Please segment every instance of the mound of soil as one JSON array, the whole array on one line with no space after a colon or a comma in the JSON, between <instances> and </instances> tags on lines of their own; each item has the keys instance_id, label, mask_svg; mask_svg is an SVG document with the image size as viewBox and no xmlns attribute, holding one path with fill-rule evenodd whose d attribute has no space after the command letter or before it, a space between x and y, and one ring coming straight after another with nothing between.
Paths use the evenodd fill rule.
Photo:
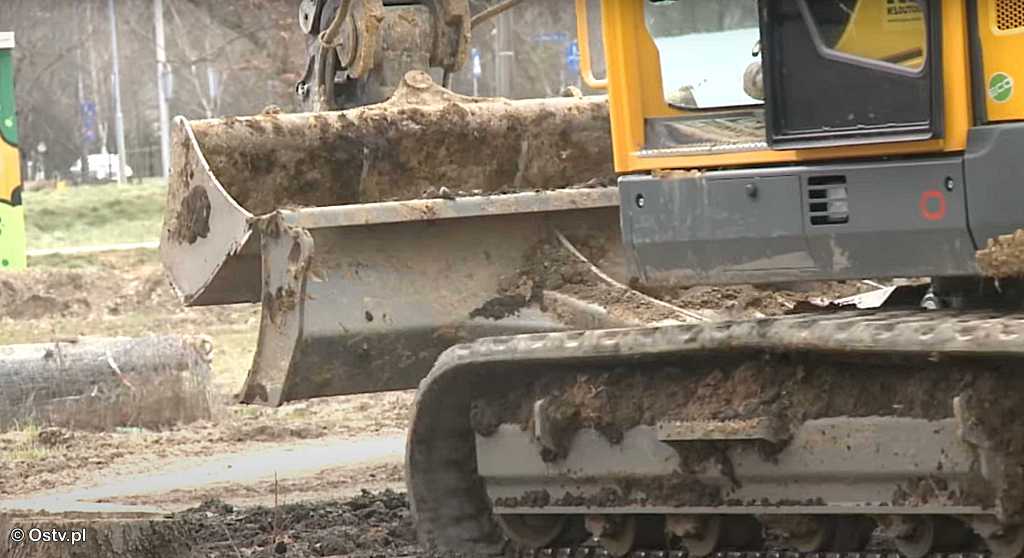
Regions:
<instances>
[{"instance_id":1,"label":"mound of soil","mask_svg":"<svg viewBox=\"0 0 1024 558\"><path fill-rule=\"evenodd\" d=\"M235 558L239 556L274 557L278 556L299 557L345 556L360 557L378 556L427 558L432 555L421 552L416 543L415 530L405 495L388 490L380 493L365 491L350 500L312 503L287 504L274 508L261 507L238 509L217 500L208 501L199 507L179 514L178 518L185 523L196 543L195 555L213 558Z\"/></svg>"},{"instance_id":2,"label":"mound of soil","mask_svg":"<svg viewBox=\"0 0 1024 558\"><path fill-rule=\"evenodd\" d=\"M682 309L699 312L712 319L747 319L786 314L803 303L816 299L835 300L863 292L869 288L859 282L808 282L761 286L742 285L726 286L678 286L653 288L641 287L631 290L616 287L598 277L592 269L555 240L549 238L536 246L516 276L507 279L499 300L507 302L497 317L502 317L537 299L541 291L553 291L606 308L611 316L626 323L647 324L668 320L686 319L683 315L669 307L653 304L644 294ZM606 273L614 275L622 270L621 240L614 231L591 231L586 234L571 235L570 241L585 258ZM621 277L617 281L626 282L627 278Z\"/></svg>"},{"instance_id":3,"label":"mound of soil","mask_svg":"<svg viewBox=\"0 0 1024 558\"><path fill-rule=\"evenodd\" d=\"M49 318L75 318L115 316L131 312L144 307L148 310L155 308L171 310L180 306L161 269L154 264L133 269L127 274L118 269L86 269L82 270L51 268L31 269L19 272L0 273L0 319L23 320L37 320Z\"/></svg>"},{"instance_id":4,"label":"mound of soil","mask_svg":"<svg viewBox=\"0 0 1024 558\"><path fill-rule=\"evenodd\" d=\"M304 114L273 114L192 122L193 131L210 167L234 200L256 216L287 206L322 206L418 198L441 187L496 193L562 188L596 179L606 180L613 176L607 100L603 98L572 99L562 98L515 101L460 96L433 84L425 73L410 72L389 102L330 113ZM169 221L175 234L187 240L192 232L188 191L199 167L188 150L183 148L173 164ZM189 145L183 127L174 129L175 143Z\"/></svg>"}]
</instances>

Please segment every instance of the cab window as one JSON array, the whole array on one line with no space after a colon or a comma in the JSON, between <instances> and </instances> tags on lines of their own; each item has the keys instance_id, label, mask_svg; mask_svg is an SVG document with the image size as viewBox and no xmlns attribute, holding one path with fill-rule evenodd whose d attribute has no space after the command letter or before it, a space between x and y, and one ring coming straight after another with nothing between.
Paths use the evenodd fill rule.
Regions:
<instances>
[{"instance_id":1,"label":"cab window","mask_svg":"<svg viewBox=\"0 0 1024 558\"><path fill-rule=\"evenodd\" d=\"M803 6L817 42L824 55L849 62L873 64L877 68L912 74L918 73L924 69L927 44L927 29L924 7L915 0L880 0L860 2L856 0L803 1Z\"/></svg>"},{"instance_id":2,"label":"cab window","mask_svg":"<svg viewBox=\"0 0 1024 558\"><path fill-rule=\"evenodd\" d=\"M748 67L759 62L759 45L760 35L756 0L648 0L645 4L645 17L648 30L658 49L664 97L668 105L687 110L756 105L762 101L752 96L744 87L744 75Z\"/></svg>"}]
</instances>

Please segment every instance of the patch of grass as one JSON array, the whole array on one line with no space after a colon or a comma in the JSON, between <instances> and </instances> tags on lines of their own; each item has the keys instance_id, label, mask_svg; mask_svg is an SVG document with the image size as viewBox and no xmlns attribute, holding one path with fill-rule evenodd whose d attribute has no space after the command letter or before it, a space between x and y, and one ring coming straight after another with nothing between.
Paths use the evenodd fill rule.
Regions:
<instances>
[{"instance_id":1,"label":"patch of grass","mask_svg":"<svg viewBox=\"0 0 1024 558\"><path fill-rule=\"evenodd\" d=\"M47 268L84 270L93 269L128 269L146 265L160 265L158 250L152 249L138 249L128 251L85 254L53 254L29 257L29 267L36 269L43 269Z\"/></svg>"},{"instance_id":2,"label":"patch of grass","mask_svg":"<svg viewBox=\"0 0 1024 558\"><path fill-rule=\"evenodd\" d=\"M167 184L162 180L145 180L141 184L80 186L59 190L27 192L23 195L26 214L26 236L29 249L55 248L155 241L159 239Z\"/></svg>"},{"instance_id":3,"label":"patch of grass","mask_svg":"<svg viewBox=\"0 0 1024 558\"><path fill-rule=\"evenodd\" d=\"M0 453L4 461L19 462L36 462L44 459L50 454L50 449L39 443L39 427L32 423L6 433L7 443L0 446Z\"/></svg>"}]
</instances>

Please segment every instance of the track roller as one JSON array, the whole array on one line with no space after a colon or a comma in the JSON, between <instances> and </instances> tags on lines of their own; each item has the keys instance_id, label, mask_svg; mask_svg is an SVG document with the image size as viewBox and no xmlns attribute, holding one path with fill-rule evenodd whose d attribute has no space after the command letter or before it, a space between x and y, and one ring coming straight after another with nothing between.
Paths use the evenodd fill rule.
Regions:
<instances>
[{"instance_id":1,"label":"track roller","mask_svg":"<svg viewBox=\"0 0 1024 558\"><path fill-rule=\"evenodd\" d=\"M635 548L647 545L658 545L664 542L664 520L659 516L613 515L588 515L585 519L586 529L597 542L613 557L620 557L625 556Z\"/></svg>"},{"instance_id":2,"label":"track roller","mask_svg":"<svg viewBox=\"0 0 1024 558\"><path fill-rule=\"evenodd\" d=\"M979 519L970 523L973 530L983 539L993 558L1017 558L1024 555L1024 526L1003 526L993 520Z\"/></svg>"},{"instance_id":3,"label":"track roller","mask_svg":"<svg viewBox=\"0 0 1024 558\"><path fill-rule=\"evenodd\" d=\"M752 516L738 515L669 515L666 520L666 532L670 539L677 539L686 549L691 558L703 558L722 548L760 548L763 540L761 524Z\"/></svg>"},{"instance_id":4,"label":"track roller","mask_svg":"<svg viewBox=\"0 0 1024 558\"><path fill-rule=\"evenodd\" d=\"M520 546L531 549L539 549L554 543L565 530L568 522L568 516L562 515L503 514L496 517L497 522L508 538Z\"/></svg>"},{"instance_id":5,"label":"track roller","mask_svg":"<svg viewBox=\"0 0 1024 558\"><path fill-rule=\"evenodd\" d=\"M888 516L878 519L887 536L891 537L896 548L907 558L923 558L932 552L953 551L960 550L969 545L971 538L971 530L960 521L949 517L920 515L922 516Z\"/></svg>"},{"instance_id":6,"label":"track roller","mask_svg":"<svg viewBox=\"0 0 1024 558\"><path fill-rule=\"evenodd\" d=\"M876 524L869 518L858 516L796 515L767 515L760 518L761 522L768 528L779 533L787 546L797 551L806 553L826 551L835 552L852 552L862 550L868 543Z\"/></svg>"}]
</instances>

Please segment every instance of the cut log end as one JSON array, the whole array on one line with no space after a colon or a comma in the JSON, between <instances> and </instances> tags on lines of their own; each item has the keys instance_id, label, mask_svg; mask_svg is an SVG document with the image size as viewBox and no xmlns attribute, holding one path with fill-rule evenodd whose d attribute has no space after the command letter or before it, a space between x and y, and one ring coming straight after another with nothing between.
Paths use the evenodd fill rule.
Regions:
<instances>
[{"instance_id":1,"label":"cut log end","mask_svg":"<svg viewBox=\"0 0 1024 558\"><path fill-rule=\"evenodd\" d=\"M0 429L25 423L93 430L104 430L120 426L135 426L155 428L210 418L211 410L209 388L212 342L206 337L153 336L138 338L84 338L63 342L6 346L0 347Z\"/></svg>"},{"instance_id":2,"label":"cut log end","mask_svg":"<svg viewBox=\"0 0 1024 558\"><path fill-rule=\"evenodd\" d=\"M71 517L57 515L51 516L25 516L8 515L0 517L0 555L11 558L76 558L85 557L126 558L188 558L192 551L191 537L186 525L181 521L157 516L151 517L128 516L124 517L103 515Z\"/></svg>"}]
</instances>

